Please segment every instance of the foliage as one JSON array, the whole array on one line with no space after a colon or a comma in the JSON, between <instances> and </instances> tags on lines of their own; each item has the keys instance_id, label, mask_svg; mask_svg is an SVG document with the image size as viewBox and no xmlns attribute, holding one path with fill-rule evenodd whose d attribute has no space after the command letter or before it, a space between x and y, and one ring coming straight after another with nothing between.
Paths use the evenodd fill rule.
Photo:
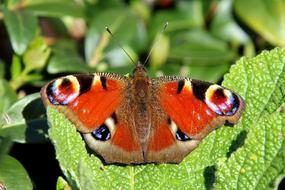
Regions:
<instances>
[{"instance_id":1,"label":"foliage","mask_svg":"<svg viewBox=\"0 0 285 190\"><path fill-rule=\"evenodd\" d=\"M0 0L0 34L4 36L0 38L0 186L2 181L10 189L18 189L11 181L11 174L18 173L22 186L29 189L33 188L27 173L21 165L9 152L13 142L26 144L33 143L47 143L48 137L45 110L37 93L42 85L51 79L68 73L108 71L124 74L130 73L134 63L122 52L121 45L135 61L145 61L152 46L153 50L147 63L150 76L167 75L180 75L215 82L220 82L233 63L242 56L251 57L262 50L285 45L284 32L284 15L285 1L256 0L248 1L219 0L205 1L170 0L150 1L132 0L128 1L120 0L97 1L93 0ZM103 187L115 186L144 188L149 187L170 187L175 184L179 187L223 188L273 188L279 184L275 181L284 169L284 128L284 78L284 49L276 49L271 52L265 52L253 59L243 58L231 69L230 74L225 75L224 85L239 92L246 99L247 109L240 124L232 128L224 127L211 134L181 165L151 165L121 167L121 166L104 166L96 157L87 155L80 137L72 125L59 125L63 122L69 123L59 114L49 109L49 116L53 125L50 132L57 151L57 157L68 182L73 186L91 188L99 184ZM73 136L70 140L79 143L71 144L79 149L69 150L69 146L61 149L60 140L55 141L61 134ZM63 189L68 186L63 178L58 178L58 182L53 182L49 188ZM75 151L74 156L64 160L66 151ZM111 37L105 30L105 25L110 28L115 37ZM43 189L44 185L34 182L34 188ZM161 32L167 20L170 24L162 34ZM3 166L12 173L1 173ZM109 180L118 177L113 183L104 180L107 176ZM76 160L79 153L83 155L82 159ZM120 172L128 177L123 177L116 172Z\"/></svg>"}]
</instances>

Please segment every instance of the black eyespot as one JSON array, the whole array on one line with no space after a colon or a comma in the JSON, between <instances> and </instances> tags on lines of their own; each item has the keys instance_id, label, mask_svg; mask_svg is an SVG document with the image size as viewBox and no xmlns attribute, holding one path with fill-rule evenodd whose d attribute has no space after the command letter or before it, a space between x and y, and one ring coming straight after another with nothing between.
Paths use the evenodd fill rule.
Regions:
<instances>
[{"instance_id":1,"label":"black eyespot","mask_svg":"<svg viewBox=\"0 0 285 190\"><path fill-rule=\"evenodd\" d=\"M192 140L192 138L191 138L184 133L179 129L178 129L176 133L176 139L180 141L185 141Z\"/></svg>"},{"instance_id":2,"label":"black eyespot","mask_svg":"<svg viewBox=\"0 0 285 190\"><path fill-rule=\"evenodd\" d=\"M219 88L215 90L214 95L216 98L225 98L226 97L224 93L224 90L221 88Z\"/></svg>"},{"instance_id":3,"label":"black eyespot","mask_svg":"<svg viewBox=\"0 0 285 190\"><path fill-rule=\"evenodd\" d=\"M177 94L180 94L185 84L185 81L183 80L179 80L177 83Z\"/></svg>"},{"instance_id":4,"label":"black eyespot","mask_svg":"<svg viewBox=\"0 0 285 190\"><path fill-rule=\"evenodd\" d=\"M170 117L168 117L167 122L170 126L171 125L171 121L172 122Z\"/></svg>"},{"instance_id":5,"label":"black eyespot","mask_svg":"<svg viewBox=\"0 0 285 190\"><path fill-rule=\"evenodd\" d=\"M115 111L111 116L112 120L113 118L114 124L116 124L118 123L118 121Z\"/></svg>"},{"instance_id":6,"label":"black eyespot","mask_svg":"<svg viewBox=\"0 0 285 190\"><path fill-rule=\"evenodd\" d=\"M231 99L232 108L231 111L224 113L224 115L229 116L230 116L234 115L237 111L240 105L240 101L237 95L235 94L234 93Z\"/></svg>"},{"instance_id":7,"label":"black eyespot","mask_svg":"<svg viewBox=\"0 0 285 190\"><path fill-rule=\"evenodd\" d=\"M109 140L111 138L111 134L108 128L104 123L103 125L102 125L97 129L92 132L91 133L91 134L96 140L105 141Z\"/></svg>"},{"instance_id":8,"label":"black eyespot","mask_svg":"<svg viewBox=\"0 0 285 190\"><path fill-rule=\"evenodd\" d=\"M100 78L101 84L104 90L105 89L106 91L107 87L106 79L107 81L106 77L102 76Z\"/></svg>"},{"instance_id":9,"label":"black eyespot","mask_svg":"<svg viewBox=\"0 0 285 190\"><path fill-rule=\"evenodd\" d=\"M72 85L71 81L67 78L63 78L62 83L61 81L60 88L64 89L67 88L68 88Z\"/></svg>"},{"instance_id":10,"label":"black eyespot","mask_svg":"<svg viewBox=\"0 0 285 190\"><path fill-rule=\"evenodd\" d=\"M93 74L86 74L82 75L83 74L79 75L75 75L75 76L77 79L79 83L80 87L80 95L84 93L89 91L91 88L94 76Z\"/></svg>"},{"instance_id":11,"label":"black eyespot","mask_svg":"<svg viewBox=\"0 0 285 190\"><path fill-rule=\"evenodd\" d=\"M200 100L204 101L205 97L205 94L207 90L212 84L207 82L196 80L192 80L191 83L194 96Z\"/></svg>"},{"instance_id":12,"label":"black eyespot","mask_svg":"<svg viewBox=\"0 0 285 190\"><path fill-rule=\"evenodd\" d=\"M54 97L55 96L54 93L54 83L50 83L47 87L47 95L50 102L54 105L59 105L61 104L57 101L56 100Z\"/></svg>"}]
</instances>

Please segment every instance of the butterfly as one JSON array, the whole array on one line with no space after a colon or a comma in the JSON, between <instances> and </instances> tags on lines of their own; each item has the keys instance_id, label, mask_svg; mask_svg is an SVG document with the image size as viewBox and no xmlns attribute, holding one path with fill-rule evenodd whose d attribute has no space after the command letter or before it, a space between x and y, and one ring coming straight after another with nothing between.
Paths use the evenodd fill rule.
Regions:
<instances>
[{"instance_id":1,"label":"butterfly","mask_svg":"<svg viewBox=\"0 0 285 190\"><path fill-rule=\"evenodd\" d=\"M234 92L222 86L185 77L167 76L152 78L148 78L146 68L139 62L133 70L133 75L129 77L113 73L102 73L69 75L54 80L45 85L41 90L41 96L45 106L50 106L55 108L66 116L76 127L83 137L89 148L103 158L106 163L119 163L123 164L142 163L179 163L187 155L198 146L199 142L212 131L226 122L232 124L237 123L245 107L244 99Z\"/></svg>"}]
</instances>

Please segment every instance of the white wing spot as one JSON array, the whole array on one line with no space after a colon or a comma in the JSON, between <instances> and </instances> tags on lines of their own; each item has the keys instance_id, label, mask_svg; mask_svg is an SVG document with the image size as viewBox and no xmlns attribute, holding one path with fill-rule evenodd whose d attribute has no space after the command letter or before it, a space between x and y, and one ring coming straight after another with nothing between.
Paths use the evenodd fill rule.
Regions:
<instances>
[{"instance_id":1,"label":"white wing spot","mask_svg":"<svg viewBox=\"0 0 285 190\"><path fill-rule=\"evenodd\" d=\"M100 76L96 75L95 75L93 79L92 85L96 85L98 83L102 84L101 83Z\"/></svg>"},{"instance_id":2,"label":"white wing spot","mask_svg":"<svg viewBox=\"0 0 285 190\"><path fill-rule=\"evenodd\" d=\"M172 134L176 134L176 133L178 129L176 123L171 119L170 127L172 132L174 133Z\"/></svg>"},{"instance_id":3,"label":"white wing spot","mask_svg":"<svg viewBox=\"0 0 285 190\"><path fill-rule=\"evenodd\" d=\"M186 79L185 80L184 88L190 91L192 91L192 88L191 81Z\"/></svg>"},{"instance_id":4,"label":"white wing spot","mask_svg":"<svg viewBox=\"0 0 285 190\"><path fill-rule=\"evenodd\" d=\"M105 123L105 124L109 129L111 133L112 135L115 129L115 122L113 118L112 117L108 117L104 123Z\"/></svg>"}]
</instances>

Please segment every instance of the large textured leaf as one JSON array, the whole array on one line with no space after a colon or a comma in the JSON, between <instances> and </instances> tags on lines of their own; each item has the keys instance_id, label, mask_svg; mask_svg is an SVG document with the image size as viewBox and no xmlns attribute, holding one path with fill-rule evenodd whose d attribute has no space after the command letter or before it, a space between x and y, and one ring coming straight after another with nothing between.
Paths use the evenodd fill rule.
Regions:
<instances>
[{"instance_id":1,"label":"large textured leaf","mask_svg":"<svg viewBox=\"0 0 285 190\"><path fill-rule=\"evenodd\" d=\"M252 128L248 134L247 139L243 147L241 148L235 153L225 162L221 163L217 169L217 181L214 188L221 189L267 189L273 186L275 178L284 172L285 158L284 154L285 152L285 114L276 113L261 117L259 121L252 126Z\"/></svg>"},{"instance_id":2,"label":"large textured leaf","mask_svg":"<svg viewBox=\"0 0 285 190\"><path fill-rule=\"evenodd\" d=\"M179 164L162 164L158 165L152 164L132 166L105 165L94 155L87 153L84 142L74 126L61 114L54 109L48 108L49 121L52 127L49 131L50 136L55 146L58 160L62 169L71 185L80 189L123 189L222 189L226 188L231 189L260 189L269 188L274 181L284 170L284 152L285 132L284 127L285 115L280 111L285 99L285 74L284 70L285 60L285 49L276 49L269 52L265 52L253 59L242 58L226 76L223 84L241 94L246 100L247 108L240 123L233 127L222 127L212 133L189 155Z\"/></svg>"}]
</instances>

